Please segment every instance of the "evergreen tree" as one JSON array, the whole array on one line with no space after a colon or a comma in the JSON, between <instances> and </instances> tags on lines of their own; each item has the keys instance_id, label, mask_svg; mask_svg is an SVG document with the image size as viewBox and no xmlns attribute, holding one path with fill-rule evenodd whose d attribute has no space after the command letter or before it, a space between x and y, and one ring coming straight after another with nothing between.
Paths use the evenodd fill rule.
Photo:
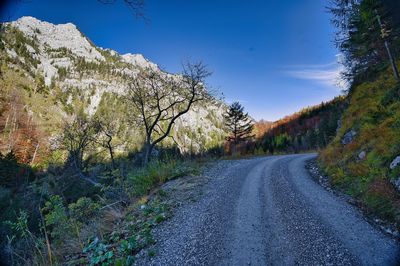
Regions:
<instances>
[{"instance_id":1,"label":"evergreen tree","mask_svg":"<svg viewBox=\"0 0 400 266\"><path fill-rule=\"evenodd\" d=\"M235 102L230 105L226 115L225 116L226 121L226 125L229 129L231 133L227 138L227 140L234 143L234 144L238 144L239 142L247 140L253 137L252 133L254 125L251 119L249 118L248 113L244 113L244 108L239 102Z\"/></svg>"},{"instance_id":2,"label":"evergreen tree","mask_svg":"<svg viewBox=\"0 0 400 266\"><path fill-rule=\"evenodd\" d=\"M335 43L343 55L342 62L346 68L344 75L348 80L358 82L358 80L363 80L385 67L390 63L395 66L394 61L394 55L399 51L398 47L400 32L400 28L399 17L395 10L397 0L332 0L333 5L330 7L330 11L333 15L332 23L338 28ZM396 76L398 71L394 69Z\"/></svg>"}]
</instances>

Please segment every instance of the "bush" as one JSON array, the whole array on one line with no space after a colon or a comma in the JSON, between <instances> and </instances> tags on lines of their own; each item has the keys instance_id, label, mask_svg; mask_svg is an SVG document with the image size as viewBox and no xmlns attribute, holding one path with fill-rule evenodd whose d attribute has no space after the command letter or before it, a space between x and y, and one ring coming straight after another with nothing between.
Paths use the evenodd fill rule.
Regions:
<instances>
[{"instance_id":1,"label":"bush","mask_svg":"<svg viewBox=\"0 0 400 266\"><path fill-rule=\"evenodd\" d=\"M45 221L46 227L50 227L50 235L56 242L60 243L64 239L66 239L68 234L72 231L72 226L68 219L67 213L61 197L57 195L51 197L49 201L47 201L43 210L45 214Z\"/></svg>"},{"instance_id":2,"label":"bush","mask_svg":"<svg viewBox=\"0 0 400 266\"><path fill-rule=\"evenodd\" d=\"M93 218L98 212L101 206L97 203L92 201L92 199L85 197L81 197L83 198L80 198L74 203L69 204L68 209L69 209L70 217L75 220L82 223L86 223L89 219Z\"/></svg>"},{"instance_id":3,"label":"bush","mask_svg":"<svg viewBox=\"0 0 400 266\"><path fill-rule=\"evenodd\" d=\"M197 164L188 161L186 162L171 160L166 162L157 161L153 161L149 163L146 167L139 169L137 172L128 174L128 187L132 196L141 196L149 193L152 188L158 184L161 184L169 180L177 178L186 175L196 173L198 169Z\"/></svg>"}]
</instances>

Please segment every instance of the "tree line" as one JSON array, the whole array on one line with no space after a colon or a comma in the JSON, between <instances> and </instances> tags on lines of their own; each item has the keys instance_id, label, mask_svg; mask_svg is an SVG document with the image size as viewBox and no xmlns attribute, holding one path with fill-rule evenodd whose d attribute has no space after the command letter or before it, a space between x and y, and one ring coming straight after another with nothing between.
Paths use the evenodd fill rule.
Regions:
<instances>
[{"instance_id":1,"label":"tree line","mask_svg":"<svg viewBox=\"0 0 400 266\"><path fill-rule=\"evenodd\" d=\"M400 50L400 15L398 11L400 8L400 3L395 0L332 0L329 10L333 16L332 21L337 29L335 43L343 55L342 63L346 68L342 75L354 85L369 79L375 77L378 72L390 65L393 71L394 76L399 80L399 75L396 63Z\"/></svg>"}]
</instances>

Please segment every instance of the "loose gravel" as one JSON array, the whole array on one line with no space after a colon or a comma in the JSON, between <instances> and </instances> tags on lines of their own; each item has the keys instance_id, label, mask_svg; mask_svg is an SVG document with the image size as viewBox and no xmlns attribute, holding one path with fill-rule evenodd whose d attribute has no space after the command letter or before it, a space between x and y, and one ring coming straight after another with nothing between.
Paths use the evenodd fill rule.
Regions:
<instances>
[{"instance_id":1,"label":"loose gravel","mask_svg":"<svg viewBox=\"0 0 400 266\"><path fill-rule=\"evenodd\" d=\"M157 253L151 258L146 251L140 253L136 265L324 265L398 265L398 244L365 222L358 210L333 194L328 192L312 180L305 167L306 161L316 156L312 154L302 155L273 156L242 160L222 161L217 162L200 176L183 178L165 184L162 189L167 193L170 203L174 208L174 216L154 229L153 234L157 242L151 249Z\"/></svg>"}]
</instances>

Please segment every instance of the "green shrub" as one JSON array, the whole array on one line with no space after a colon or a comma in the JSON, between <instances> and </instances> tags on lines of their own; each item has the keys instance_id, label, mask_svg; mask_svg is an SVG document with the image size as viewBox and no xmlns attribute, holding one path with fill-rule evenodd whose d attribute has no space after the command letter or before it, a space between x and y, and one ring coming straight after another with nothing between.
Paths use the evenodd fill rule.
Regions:
<instances>
[{"instance_id":1,"label":"green shrub","mask_svg":"<svg viewBox=\"0 0 400 266\"><path fill-rule=\"evenodd\" d=\"M20 238L28 238L31 233L30 232L28 226L28 215L26 211L21 210L20 213L15 222L10 221L6 221L5 224L6 224L10 227L13 232L14 235Z\"/></svg>"},{"instance_id":2,"label":"green shrub","mask_svg":"<svg viewBox=\"0 0 400 266\"><path fill-rule=\"evenodd\" d=\"M82 223L84 223L89 220L89 219L95 217L93 216L99 212L100 206L98 203L92 201L92 199L85 197L83 197L78 199L75 203L71 203L68 207L70 215L71 218Z\"/></svg>"},{"instance_id":3,"label":"green shrub","mask_svg":"<svg viewBox=\"0 0 400 266\"><path fill-rule=\"evenodd\" d=\"M114 265L113 260L114 262L114 253L112 249L111 250L110 245L108 245L103 243L96 237L93 241L89 243L89 245L84 248L83 252L88 254L89 260L89 264L92 265L101 265L103 266Z\"/></svg>"},{"instance_id":4,"label":"green shrub","mask_svg":"<svg viewBox=\"0 0 400 266\"><path fill-rule=\"evenodd\" d=\"M50 200L45 203L45 207L42 209L45 214L45 221L46 227L50 227L50 235L56 242L60 242L64 239L66 239L68 234L72 231L72 226L68 218L66 210L61 197L57 195L50 197Z\"/></svg>"},{"instance_id":5,"label":"green shrub","mask_svg":"<svg viewBox=\"0 0 400 266\"><path fill-rule=\"evenodd\" d=\"M138 170L137 172L128 174L128 187L130 188L130 192L132 196L141 196L147 194L153 187L157 185L176 178L191 174L197 173L198 167L195 163L191 162L185 162L173 160L166 161L168 162L154 161L150 162L147 166L143 168Z\"/></svg>"}]
</instances>

